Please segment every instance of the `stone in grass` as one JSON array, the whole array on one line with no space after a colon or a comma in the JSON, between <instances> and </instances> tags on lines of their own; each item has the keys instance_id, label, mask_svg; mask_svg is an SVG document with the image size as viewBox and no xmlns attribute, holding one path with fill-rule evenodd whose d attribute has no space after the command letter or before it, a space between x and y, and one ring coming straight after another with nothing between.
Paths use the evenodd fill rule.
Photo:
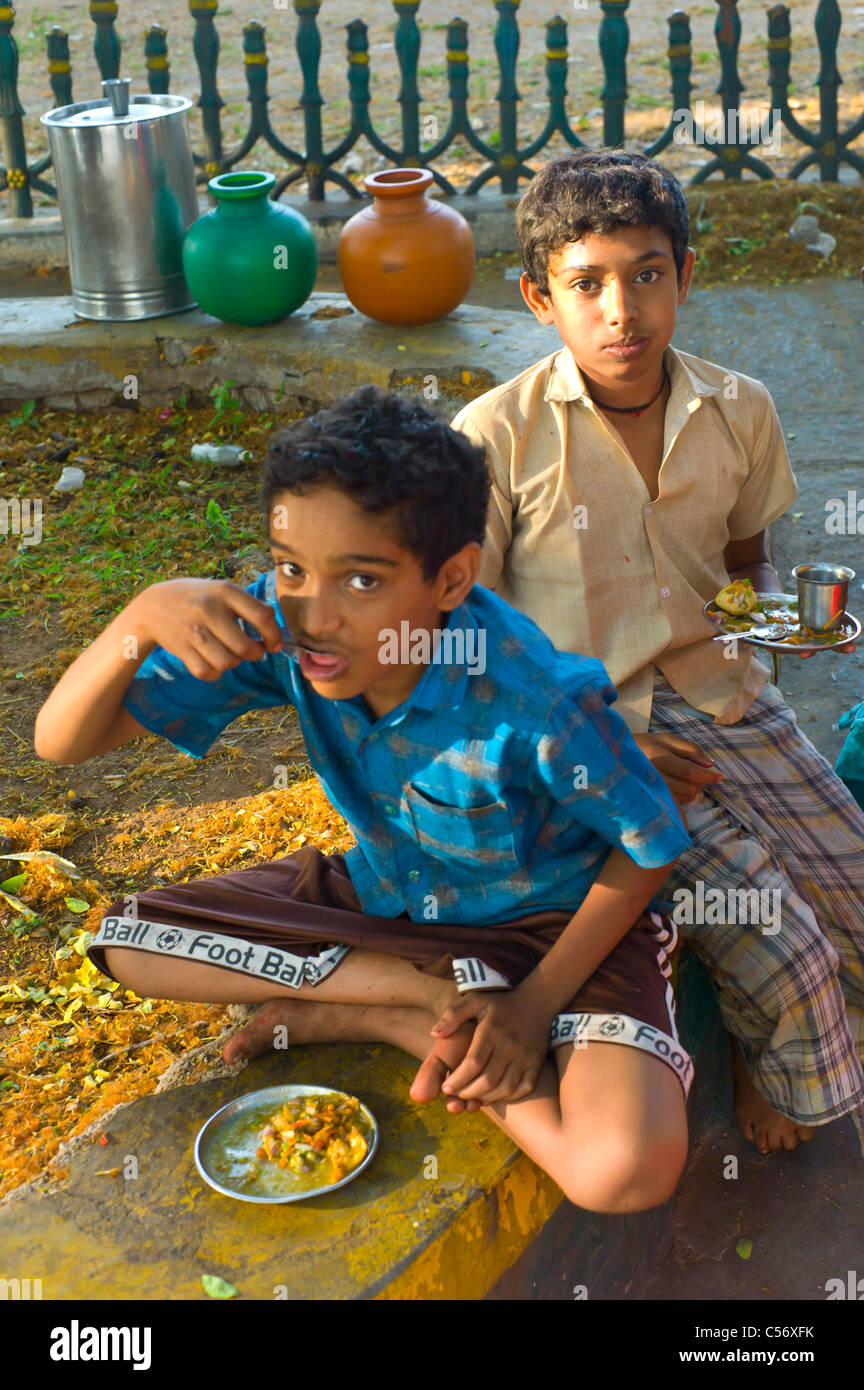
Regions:
<instances>
[{"instance_id":1,"label":"stone in grass","mask_svg":"<svg viewBox=\"0 0 864 1390\"><path fill-rule=\"evenodd\" d=\"M259 548L251 548L244 553L238 552L232 556L226 557L223 562L223 568L225 576L243 587L254 582L273 567L273 562L270 556Z\"/></svg>"},{"instance_id":2,"label":"stone in grass","mask_svg":"<svg viewBox=\"0 0 864 1390\"><path fill-rule=\"evenodd\" d=\"M63 468L61 476L55 484L53 490L62 493L77 491L83 487L86 476L85 472L81 467L68 466Z\"/></svg>"},{"instance_id":3,"label":"stone in grass","mask_svg":"<svg viewBox=\"0 0 864 1390\"><path fill-rule=\"evenodd\" d=\"M836 246L836 240L831 234L821 231L818 220L814 215L802 214L793 223L788 233L789 238L796 244L801 245L806 249L822 255L824 260L829 260Z\"/></svg>"}]
</instances>

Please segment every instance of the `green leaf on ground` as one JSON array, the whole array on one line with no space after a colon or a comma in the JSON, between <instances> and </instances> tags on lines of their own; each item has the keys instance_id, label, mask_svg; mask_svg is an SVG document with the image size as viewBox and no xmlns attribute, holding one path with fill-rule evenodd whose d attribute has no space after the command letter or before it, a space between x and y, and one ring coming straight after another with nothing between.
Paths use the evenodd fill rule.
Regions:
<instances>
[{"instance_id":1,"label":"green leaf on ground","mask_svg":"<svg viewBox=\"0 0 864 1390\"><path fill-rule=\"evenodd\" d=\"M230 528L227 519L218 503L211 496L206 509L205 518L207 523L216 531L217 531L227 538L230 533Z\"/></svg>"},{"instance_id":2,"label":"green leaf on ground","mask_svg":"<svg viewBox=\"0 0 864 1390\"><path fill-rule=\"evenodd\" d=\"M201 1281L205 1291L212 1298L227 1299L237 1296L238 1291L235 1287L218 1276L204 1274Z\"/></svg>"},{"instance_id":3,"label":"green leaf on ground","mask_svg":"<svg viewBox=\"0 0 864 1390\"><path fill-rule=\"evenodd\" d=\"M90 904L81 899L70 897L65 897L64 901L68 909L79 914L88 912L90 908Z\"/></svg>"},{"instance_id":4,"label":"green leaf on ground","mask_svg":"<svg viewBox=\"0 0 864 1390\"><path fill-rule=\"evenodd\" d=\"M740 1258L747 1260L750 1258L753 1250L753 1241L746 1237L741 1237L736 1244L736 1252Z\"/></svg>"},{"instance_id":5,"label":"green leaf on ground","mask_svg":"<svg viewBox=\"0 0 864 1390\"><path fill-rule=\"evenodd\" d=\"M29 420L35 409L36 403L34 398L24 403L18 416L13 417L8 421L13 429L17 428L22 424Z\"/></svg>"}]
</instances>

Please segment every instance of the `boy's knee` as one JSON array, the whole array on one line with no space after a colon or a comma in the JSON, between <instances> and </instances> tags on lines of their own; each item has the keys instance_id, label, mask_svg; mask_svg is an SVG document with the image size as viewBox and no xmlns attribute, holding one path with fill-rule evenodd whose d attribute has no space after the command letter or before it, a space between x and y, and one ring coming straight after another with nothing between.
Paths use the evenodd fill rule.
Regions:
<instances>
[{"instance_id":1,"label":"boy's knee","mask_svg":"<svg viewBox=\"0 0 864 1390\"><path fill-rule=\"evenodd\" d=\"M682 1132L641 1136L613 1135L591 1147L569 1163L559 1183L570 1201L589 1211L608 1214L624 1214L647 1210L663 1204L674 1194L687 1160L688 1140L685 1126Z\"/></svg>"}]
</instances>

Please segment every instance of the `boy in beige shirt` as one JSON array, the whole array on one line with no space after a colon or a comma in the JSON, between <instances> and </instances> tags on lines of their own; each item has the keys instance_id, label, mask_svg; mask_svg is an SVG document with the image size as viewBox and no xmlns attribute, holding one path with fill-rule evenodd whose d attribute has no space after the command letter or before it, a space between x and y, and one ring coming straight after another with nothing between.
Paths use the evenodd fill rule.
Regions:
<instances>
[{"instance_id":1,"label":"boy in beige shirt","mask_svg":"<svg viewBox=\"0 0 864 1390\"><path fill-rule=\"evenodd\" d=\"M686 198L675 178L652 159L623 151L583 151L554 159L534 177L516 211L524 300L541 323L556 325L565 346L457 412L451 424L486 446L494 488L479 579L542 626L558 648L600 658L618 689L617 708L683 807L694 844L678 861L660 896L675 902L675 919L711 971L732 1045L738 1124L763 1153L793 1148L822 1124L851 1112L864 1141L864 812L804 734L749 644L716 643L702 608L731 578L750 577L759 592L784 590L766 553L766 531L798 495L772 398L762 382L671 348L678 304L685 302L693 269Z\"/></svg>"}]
</instances>

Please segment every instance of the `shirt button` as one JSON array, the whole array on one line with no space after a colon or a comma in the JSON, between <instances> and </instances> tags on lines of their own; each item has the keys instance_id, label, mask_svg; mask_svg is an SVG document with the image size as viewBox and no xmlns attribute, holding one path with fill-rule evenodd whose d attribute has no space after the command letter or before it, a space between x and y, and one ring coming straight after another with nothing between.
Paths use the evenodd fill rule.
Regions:
<instances>
[{"instance_id":1,"label":"shirt button","mask_svg":"<svg viewBox=\"0 0 864 1390\"><path fill-rule=\"evenodd\" d=\"M415 882L419 879L420 875L420 871L416 869L413 869L408 872L407 876L410 881Z\"/></svg>"},{"instance_id":2,"label":"shirt button","mask_svg":"<svg viewBox=\"0 0 864 1390\"><path fill-rule=\"evenodd\" d=\"M386 803L383 808L385 814L394 814L396 809L392 803Z\"/></svg>"},{"instance_id":3,"label":"shirt button","mask_svg":"<svg viewBox=\"0 0 864 1390\"><path fill-rule=\"evenodd\" d=\"M653 507L649 504L644 507L644 516L652 516Z\"/></svg>"},{"instance_id":4,"label":"shirt button","mask_svg":"<svg viewBox=\"0 0 864 1390\"><path fill-rule=\"evenodd\" d=\"M671 595L671 591L669 587L665 586L660 589L660 596L665 599L668 599Z\"/></svg>"}]
</instances>

